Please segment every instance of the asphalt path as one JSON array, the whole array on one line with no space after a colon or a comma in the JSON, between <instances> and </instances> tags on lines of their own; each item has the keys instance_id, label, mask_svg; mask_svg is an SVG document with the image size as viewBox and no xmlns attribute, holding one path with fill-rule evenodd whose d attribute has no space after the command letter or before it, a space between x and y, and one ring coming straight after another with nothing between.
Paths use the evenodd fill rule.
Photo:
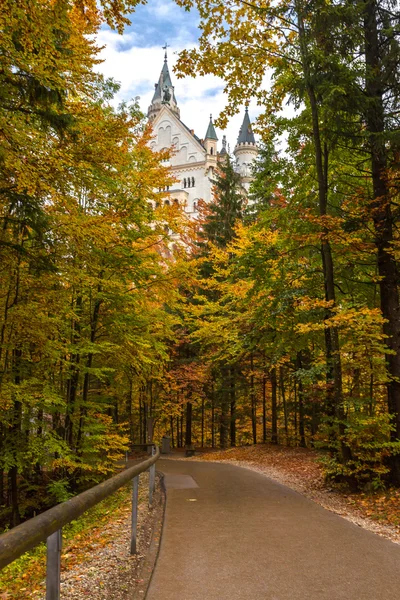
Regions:
<instances>
[{"instance_id":1,"label":"asphalt path","mask_svg":"<svg viewBox=\"0 0 400 600\"><path fill-rule=\"evenodd\" d=\"M328 511L294 491L258 473L231 465L205 462L162 460L157 463L157 469L165 474L167 497L165 517L159 556L145 600L400 600L400 546L363 529Z\"/></svg>"}]
</instances>

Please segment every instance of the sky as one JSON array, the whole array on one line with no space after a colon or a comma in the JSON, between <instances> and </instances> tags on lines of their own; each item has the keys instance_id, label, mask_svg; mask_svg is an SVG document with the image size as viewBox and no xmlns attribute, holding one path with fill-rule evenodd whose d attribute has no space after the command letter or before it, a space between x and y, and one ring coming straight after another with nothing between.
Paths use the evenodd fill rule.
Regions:
<instances>
[{"instance_id":1,"label":"sky","mask_svg":"<svg viewBox=\"0 0 400 600\"><path fill-rule=\"evenodd\" d=\"M111 77L122 85L115 99L116 105L122 100L129 100L139 97L139 105L146 114L154 92L154 85L158 80L163 65L164 55L163 45L168 44L168 63L177 101L181 112L181 120L200 138L204 138L211 113L215 119L226 104L222 80L210 75L203 77L177 79L173 72L173 67L177 60L176 54L184 48L196 47L199 33L198 26L198 15L196 11L187 12L178 6L171 0L148 0L148 4L138 6L135 13L130 16L131 25L126 28L122 36L105 26L98 35L98 44L104 47L100 55L104 62L97 68L107 77ZM217 131L220 149L223 132L227 135L227 140L233 150L244 115L244 110L231 119L225 132ZM260 111L259 107L250 105L250 117L252 122Z\"/></svg>"}]
</instances>

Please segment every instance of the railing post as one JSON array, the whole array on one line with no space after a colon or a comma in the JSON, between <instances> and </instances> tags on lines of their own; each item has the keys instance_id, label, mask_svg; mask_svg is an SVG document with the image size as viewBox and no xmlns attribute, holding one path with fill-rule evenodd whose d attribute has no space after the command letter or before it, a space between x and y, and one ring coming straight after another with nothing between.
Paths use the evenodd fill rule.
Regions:
<instances>
[{"instance_id":1,"label":"railing post","mask_svg":"<svg viewBox=\"0 0 400 600\"><path fill-rule=\"evenodd\" d=\"M132 509L131 532L131 541L130 554L137 554L137 529L138 507L138 501L139 479L139 475L134 477L132 483Z\"/></svg>"},{"instance_id":2,"label":"railing post","mask_svg":"<svg viewBox=\"0 0 400 600\"><path fill-rule=\"evenodd\" d=\"M61 559L62 537L62 530L60 529L47 538L47 555L46 578L46 600L60 600L60 581Z\"/></svg>"},{"instance_id":3,"label":"railing post","mask_svg":"<svg viewBox=\"0 0 400 600\"><path fill-rule=\"evenodd\" d=\"M149 499L148 503L150 508L152 505L153 495L155 488L155 462L149 469ZM152 449L152 455L154 455L156 451L155 446L153 446Z\"/></svg>"}]
</instances>

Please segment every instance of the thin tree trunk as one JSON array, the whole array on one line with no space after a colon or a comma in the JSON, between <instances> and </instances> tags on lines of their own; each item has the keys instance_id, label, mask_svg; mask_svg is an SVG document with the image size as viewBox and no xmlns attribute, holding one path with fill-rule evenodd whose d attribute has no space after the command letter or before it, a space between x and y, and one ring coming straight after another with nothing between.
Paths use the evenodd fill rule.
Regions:
<instances>
[{"instance_id":1,"label":"thin tree trunk","mask_svg":"<svg viewBox=\"0 0 400 600\"><path fill-rule=\"evenodd\" d=\"M297 415L298 417L297 410L298 412L297 393L297 386L295 377L293 383L294 389L293 387L294 395L294 423L295 437L296 443L297 445L298 435L298 420Z\"/></svg>"},{"instance_id":2,"label":"thin tree trunk","mask_svg":"<svg viewBox=\"0 0 400 600\"><path fill-rule=\"evenodd\" d=\"M257 444L257 434L256 411L256 399L254 381L254 362L253 353L251 353L250 358L250 367L251 371L250 378L250 389L251 411L251 416L252 432L253 444Z\"/></svg>"},{"instance_id":3,"label":"thin tree trunk","mask_svg":"<svg viewBox=\"0 0 400 600\"><path fill-rule=\"evenodd\" d=\"M192 445L192 404L191 402L187 402L186 407L186 421L185 442L185 446L189 449Z\"/></svg>"},{"instance_id":4,"label":"thin tree trunk","mask_svg":"<svg viewBox=\"0 0 400 600\"><path fill-rule=\"evenodd\" d=\"M177 436L177 448L179 448L181 447L180 440L180 422L179 417L176 417Z\"/></svg>"},{"instance_id":5,"label":"thin tree trunk","mask_svg":"<svg viewBox=\"0 0 400 600\"><path fill-rule=\"evenodd\" d=\"M142 392L143 391L139 390L139 443L142 443L143 437L143 433L142 414Z\"/></svg>"},{"instance_id":6,"label":"thin tree trunk","mask_svg":"<svg viewBox=\"0 0 400 600\"><path fill-rule=\"evenodd\" d=\"M373 416L374 412L374 380L373 363L371 357L369 359L370 366L370 370L369 391L369 416Z\"/></svg>"},{"instance_id":7,"label":"thin tree trunk","mask_svg":"<svg viewBox=\"0 0 400 600\"><path fill-rule=\"evenodd\" d=\"M79 367L80 359L80 355L76 353L71 356L71 373L67 382L66 414L65 417L65 439L70 447L71 449L73 445L73 415L75 410L80 371ZM72 325L71 343L76 346L80 340L81 326L78 318ZM76 313L80 316L82 309L82 297L78 296L75 303Z\"/></svg>"},{"instance_id":8,"label":"thin tree trunk","mask_svg":"<svg viewBox=\"0 0 400 600\"><path fill-rule=\"evenodd\" d=\"M84 427L84 422L87 412L88 397L90 380L90 370L93 365L93 354L92 352L87 355L86 366L86 370L84 378L80 410L80 414L77 437L77 443L78 453L80 448ZM93 312L90 325L90 340L91 344L95 344L98 323L100 314L101 300L96 300L94 304ZM102 286L98 286L98 293L100 294L102 290ZM115 414L116 422L119 417Z\"/></svg>"},{"instance_id":9,"label":"thin tree trunk","mask_svg":"<svg viewBox=\"0 0 400 600\"><path fill-rule=\"evenodd\" d=\"M204 437L205 417L205 401L204 397L202 397L201 408L201 448L205 447L204 446Z\"/></svg>"},{"instance_id":10,"label":"thin tree trunk","mask_svg":"<svg viewBox=\"0 0 400 600\"><path fill-rule=\"evenodd\" d=\"M183 439L184 439L183 433L184 429L183 425L184 423L184 419L183 408L181 409L180 426L180 446L183 447L184 445Z\"/></svg>"},{"instance_id":11,"label":"thin tree trunk","mask_svg":"<svg viewBox=\"0 0 400 600\"><path fill-rule=\"evenodd\" d=\"M135 444L134 443L134 430L133 407L133 379L130 375L129 382L129 389L126 407L126 411L128 415L129 427L129 437L131 445Z\"/></svg>"},{"instance_id":12,"label":"thin tree trunk","mask_svg":"<svg viewBox=\"0 0 400 600\"><path fill-rule=\"evenodd\" d=\"M171 443L171 447L173 448L175 447L174 442L174 428L173 417L171 414L170 419L170 427Z\"/></svg>"},{"instance_id":13,"label":"thin tree trunk","mask_svg":"<svg viewBox=\"0 0 400 600\"><path fill-rule=\"evenodd\" d=\"M10 499L11 504L10 527L14 527L20 523L20 516L18 490L18 478L17 455L17 449L21 441L22 403L18 400L14 400L13 406L12 419L10 430L12 449L12 454L14 463L9 470L9 477ZM21 382L21 363L22 351L14 348L13 357L14 383L17 387Z\"/></svg>"},{"instance_id":14,"label":"thin tree trunk","mask_svg":"<svg viewBox=\"0 0 400 600\"><path fill-rule=\"evenodd\" d=\"M4 474L4 464L2 458L4 455L4 425L0 422L0 506L3 506L5 501L5 495Z\"/></svg>"},{"instance_id":15,"label":"thin tree trunk","mask_svg":"<svg viewBox=\"0 0 400 600\"><path fill-rule=\"evenodd\" d=\"M222 380L221 399L221 409L220 432L220 445L223 449L228 447L229 425L229 401L227 384L228 376L228 369L225 367L221 369Z\"/></svg>"},{"instance_id":16,"label":"thin tree trunk","mask_svg":"<svg viewBox=\"0 0 400 600\"><path fill-rule=\"evenodd\" d=\"M211 399L211 440L212 448L215 448L215 404L214 389L214 385L212 382Z\"/></svg>"},{"instance_id":17,"label":"thin tree trunk","mask_svg":"<svg viewBox=\"0 0 400 600\"><path fill-rule=\"evenodd\" d=\"M148 432L147 428L148 418L148 412L147 397L146 395L146 400L147 401L143 400L143 441L142 443L146 444L148 441Z\"/></svg>"},{"instance_id":18,"label":"thin tree trunk","mask_svg":"<svg viewBox=\"0 0 400 600\"><path fill-rule=\"evenodd\" d=\"M271 395L271 440L272 444L278 444L278 431L277 424L278 426L277 411L277 383L276 368L274 367L271 371L271 376L270 374L272 392Z\"/></svg>"},{"instance_id":19,"label":"thin tree trunk","mask_svg":"<svg viewBox=\"0 0 400 600\"><path fill-rule=\"evenodd\" d=\"M301 377L299 377L298 382L298 396L299 418L299 427L300 443L300 447L306 447L305 431L304 414L304 398L303 385ZM303 368L301 352L297 352L297 369L301 369Z\"/></svg>"},{"instance_id":20,"label":"thin tree trunk","mask_svg":"<svg viewBox=\"0 0 400 600\"><path fill-rule=\"evenodd\" d=\"M230 442L232 447L236 446L236 390L235 373L235 369L232 367L230 370Z\"/></svg>"},{"instance_id":21,"label":"thin tree trunk","mask_svg":"<svg viewBox=\"0 0 400 600\"><path fill-rule=\"evenodd\" d=\"M284 372L283 367L280 367L280 388L284 414L284 425L285 431L286 445L289 445L288 422L288 415L286 397L285 391L284 376Z\"/></svg>"},{"instance_id":22,"label":"thin tree trunk","mask_svg":"<svg viewBox=\"0 0 400 600\"><path fill-rule=\"evenodd\" d=\"M263 443L267 443L267 426L266 405L266 377L265 372L263 372L262 383L262 417Z\"/></svg>"}]
</instances>

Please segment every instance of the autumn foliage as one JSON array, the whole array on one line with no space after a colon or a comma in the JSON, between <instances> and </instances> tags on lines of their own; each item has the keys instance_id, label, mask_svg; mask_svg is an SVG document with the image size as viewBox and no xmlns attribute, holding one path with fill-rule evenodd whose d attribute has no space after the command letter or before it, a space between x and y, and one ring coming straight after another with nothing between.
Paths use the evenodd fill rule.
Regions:
<instances>
[{"instance_id":1,"label":"autumn foliage","mask_svg":"<svg viewBox=\"0 0 400 600\"><path fill-rule=\"evenodd\" d=\"M181 52L180 74L211 73L224 79L228 102L219 124L254 97L263 110L259 119L260 153L250 194L245 193L230 157L221 162L214 183L214 201L207 207L200 201L198 220L190 223L176 206L161 206L159 191L174 183L161 155L149 151L150 131L134 102L114 108L111 100L119 86L95 72L99 52L94 35L104 22L121 32L136 1L5 0L1 6L0 99L0 243L1 265L0 324L0 493L2 525L10 527L104 477L132 444L147 443L151 424L157 441L167 433L174 446L231 446L264 442L322 449L326 477L359 489L400 483L400 339L398 277L399 124L398 120L399 74L398 18L389 1L335 2L208 0L178 0L187 10L196 5L202 18L199 49ZM288 101L293 113L281 111Z\"/></svg>"}]
</instances>

